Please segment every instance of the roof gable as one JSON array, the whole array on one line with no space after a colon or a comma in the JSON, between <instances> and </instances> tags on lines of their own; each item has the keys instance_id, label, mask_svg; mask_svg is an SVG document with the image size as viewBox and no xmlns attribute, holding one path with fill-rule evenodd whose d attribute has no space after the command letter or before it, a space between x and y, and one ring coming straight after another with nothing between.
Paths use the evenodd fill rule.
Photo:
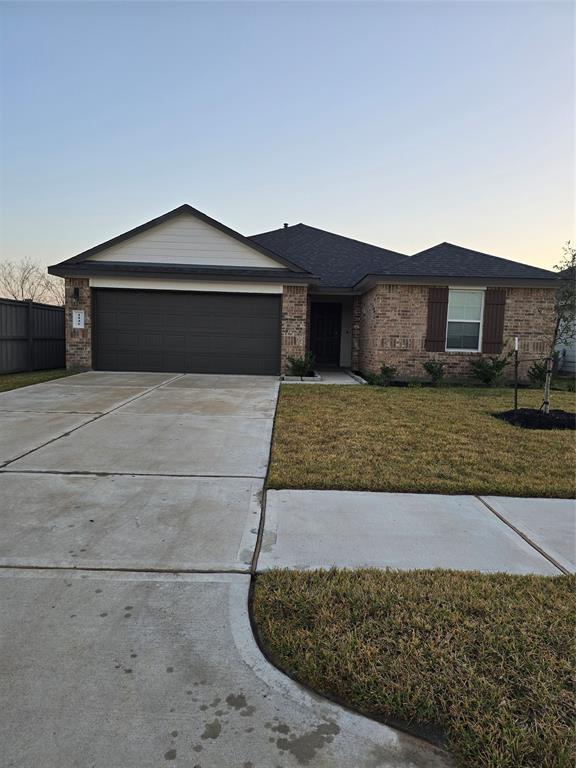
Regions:
<instances>
[{"instance_id":1,"label":"roof gable","mask_svg":"<svg viewBox=\"0 0 576 768\"><path fill-rule=\"evenodd\" d=\"M127 264L157 264L196 265L220 267L243 268L287 269L300 273L305 270L279 255L254 242L189 205L184 205L62 262L62 265L108 262Z\"/></svg>"},{"instance_id":2,"label":"roof gable","mask_svg":"<svg viewBox=\"0 0 576 768\"><path fill-rule=\"evenodd\" d=\"M415 254L402 264L400 269L396 274L408 276L421 276L517 279L545 279L556 278L556 274L547 270L444 242Z\"/></svg>"}]
</instances>

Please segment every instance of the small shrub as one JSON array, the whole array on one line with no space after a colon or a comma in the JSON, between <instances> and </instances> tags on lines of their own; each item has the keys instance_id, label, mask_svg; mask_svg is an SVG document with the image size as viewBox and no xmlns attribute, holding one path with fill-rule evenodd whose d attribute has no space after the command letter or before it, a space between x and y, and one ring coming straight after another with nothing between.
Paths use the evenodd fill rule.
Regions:
<instances>
[{"instance_id":1,"label":"small shrub","mask_svg":"<svg viewBox=\"0 0 576 768\"><path fill-rule=\"evenodd\" d=\"M383 387L388 386L393 380L398 370L394 366L389 366L384 363L381 366L380 370L377 374L371 373L362 374L368 384Z\"/></svg>"},{"instance_id":2,"label":"small shrub","mask_svg":"<svg viewBox=\"0 0 576 768\"><path fill-rule=\"evenodd\" d=\"M374 386L378 384L378 375L370 372L364 372L361 374L367 384Z\"/></svg>"},{"instance_id":3,"label":"small shrub","mask_svg":"<svg viewBox=\"0 0 576 768\"><path fill-rule=\"evenodd\" d=\"M288 357L289 373L290 376L295 376L302 377L306 376L312 372L315 364L315 357L311 352L307 352L303 357Z\"/></svg>"},{"instance_id":4,"label":"small shrub","mask_svg":"<svg viewBox=\"0 0 576 768\"><path fill-rule=\"evenodd\" d=\"M393 380L397 372L397 368L393 366L389 366L384 363L382 363L378 377L380 386L388 386Z\"/></svg>"},{"instance_id":5,"label":"small shrub","mask_svg":"<svg viewBox=\"0 0 576 768\"><path fill-rule=\"evenodd\" d=\"M445 365L443 362L436 360L430 360L423 363L423 367L430 378L433 386L439 386L442 384L445 374Z\"/></svg>"},{"instance_id":6,"label":"small shrub","mask_svg":"<svg viewBox=\"0 0 576 768\"><path fill-rule=\"evenodd\" d=\"M481 382L489 386L495 386L502 378L505 368L509 363L509 355L503 357L493 356L472 360L469 364L475 377Z\"/></svg>"},{"instance_id":7,"label":"small shrub","mask_svg":"<svg viewBox=\"0 0 576 768\"><path fill-rule=\"evenodd\" d=\"M547 367L545 359L544 361L535 361L530 368L527 373L528 377L533 385L540 387L544 385L546 377Z\"/></svg>"}]
</instances>

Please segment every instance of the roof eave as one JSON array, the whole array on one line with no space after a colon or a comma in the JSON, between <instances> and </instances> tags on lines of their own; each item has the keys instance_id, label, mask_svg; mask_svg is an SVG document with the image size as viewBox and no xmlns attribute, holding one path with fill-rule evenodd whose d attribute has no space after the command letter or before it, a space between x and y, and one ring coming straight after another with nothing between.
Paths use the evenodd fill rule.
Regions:
<instances>
[{"instance_id":1,"label":"roof eave","mask_svg":"<svg viewBox=\"0 0 576 768\"><path fill-rule=\"evenodd\" d=\"M433 285L468 285L514 287L556 287L558 278L554 277L549 278L537 277L487 277L479 276L407 275L377 274L366 275L353 286L354 290L364 291L379 283L394 284Z\"/></svg>"},{"instance_id":2,"label":"roof eave","mask_svg":"<svg viewBox=\"0 0 576 768\"><path fill-rule=\"evenodd\" d=\"M74 263L64 262L47 268L49 273L61 277L82 277L86 278L102 276L109 277L136 277L144 279L160 279L195 280L209 279L219 281L231 281L289 283L293 282L314 283L318 282L319 278L307 272L269 268L240 268L236 269L232 268L221 269L200 265L188 267L180 265L154 265L138 263L130 263L120 264L112 262L95 262L86 261Z\"/></svg>"}]
</instances>

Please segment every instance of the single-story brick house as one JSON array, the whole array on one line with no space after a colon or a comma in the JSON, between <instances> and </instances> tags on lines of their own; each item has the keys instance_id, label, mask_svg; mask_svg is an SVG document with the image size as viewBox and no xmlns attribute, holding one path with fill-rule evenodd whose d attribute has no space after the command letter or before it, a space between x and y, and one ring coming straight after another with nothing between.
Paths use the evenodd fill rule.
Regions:
<instances>
[{"instance_id":1,"label":"single-story brick house","mask_svg":"<svg viewBox=\"0 0 576 768\"><path fill-rule=\"evenodd\" d=\"M515 335L520 337L520 350L528 356L543 355L548 351L552 332L556 273L446 243L409 256L301 224L245 237L188 205L183 206L48 269L50 273L65 278L67 367L107 370L259 374L278 374L286 370L288 356L301 357L310 349L315 355L318 367L339 366L365 371L377 371L383 362L396 366L401 377L422 378L422 362L435 358L446 362L448 376L468 375L470 359L484 354L493 355L511 347Z\"/></svg>"}]
</instances>

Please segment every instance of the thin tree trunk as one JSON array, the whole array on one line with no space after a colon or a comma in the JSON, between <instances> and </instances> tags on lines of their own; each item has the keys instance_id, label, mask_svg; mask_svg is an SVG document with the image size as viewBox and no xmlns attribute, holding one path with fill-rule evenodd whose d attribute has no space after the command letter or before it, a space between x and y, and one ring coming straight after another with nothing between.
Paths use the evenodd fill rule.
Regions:
<instances>
[{"instance_id":1,"label":"thin tree trunk","mask_svg":"<svg viewBox=\"0 0 576 768\"><path fill-rule=\"evenodd\" d=\"M546 361L546 377L545 381L544 392L543 413L548 414L550 410L550 395L552 372L553 360L550 356Z\"/></svg>"},{"instance_id":2,"label":"thin tree trunk","mask_svg":"<svg viewBox=\"0 0 576 768\"><path fill-rule=\"evenodd\" d=\"M560 324L560 318L557 317L555 325L552 343L549 356L546 361L546 375L544 387L544 399L542 407L543 413L548 414L550 410L550 399L551 383L554 357L556 342L558 336Z\"/></svg>"}]
</instances>

